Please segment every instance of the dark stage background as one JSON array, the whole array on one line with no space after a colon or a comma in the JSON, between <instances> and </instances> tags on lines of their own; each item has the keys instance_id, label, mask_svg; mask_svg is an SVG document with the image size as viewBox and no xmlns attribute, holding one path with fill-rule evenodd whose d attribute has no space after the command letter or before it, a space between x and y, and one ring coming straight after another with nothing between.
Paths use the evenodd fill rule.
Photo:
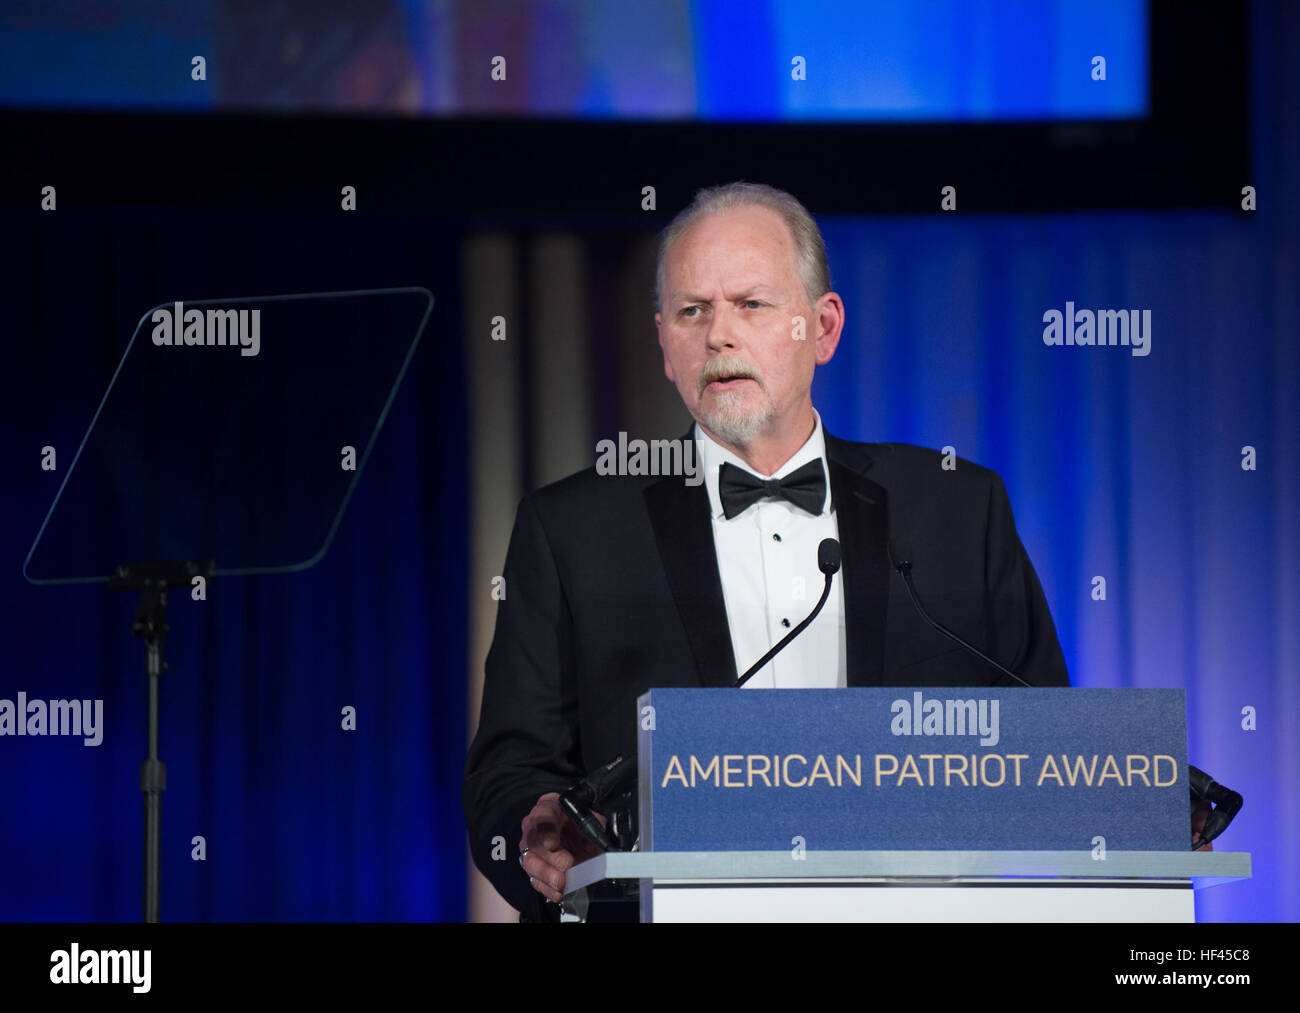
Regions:
<instances>
[{"instance_id":1,"label":"dark stage background","mask_svg":"<svg viewBox=\"0 0 1300 1013\"><path fill-rule=\"evenodd\" d=\"M215 579L205 603L171 594L160 750L169 782L163 805L163 912L167 920L450 920L464 917L463 823L457 807L465 734L466 511L465 388L461 345L445 326L429 330L366 467L331 550L317 566L302 573ZM129 634L138 596L93 585L34 587L21 580L23 560L140 315L163 293L214 294L325 291L455 275L436 225L419 232L395 220L328 227L306 216L133 209L81 212L63 228L8 227L7 297L17 358L5 371L4 435L17 460L47 443L61 452L58 473L19 467L4 495L4 570L9 571L4 696L104 699L105 742L93 749L59 738L3 740L0 847L14 874L0 893L0 919L133 920L139 911L141 822L138 771L145 749L143 647ZM205 431L205 420L178 412L153 424ZM207 838L207 861L190 861L190 838ZM357 707L357 732L341 731L340 709ZM439 294L439 311L455 318L455 289Z\"/></svg>"},{"instance_id":2,"label":"dark stage background","mask_svg":"<svg viewBox=\"0 0 1300 1013\"><path fill-rule=\"evenodd\" d=\"M241 5L199 4L195 24L137 3L135 16L95 29L90 11L56 24L32 7L3 14L0 209L5 352L0 369L0 641L0 697L104 699L105 742L0 737L0 920L132 921L139 916L144 690L142 647L128 634L136 598L95 585L35 587L22 578L23 560L142 312L169 300L419 286L435 294L434 313L327 556L304 573L215 580L204 604L173 596L163 690L163 919L171 921L459 920L503 915L470 872L459 790L510 520L522 492L590 464L602 437L681 435L688 421L662 371L650 308L655 234L700 186L746 177L789 188L819 217L849 321L835 360L818 374L813 401L835 435L945 447L1001 473L1050 603L1075 685L1187 688L1190 761L1245 794L1246 806L1218 847L1254 853L1254 879L1198 893L1198 920L1300 920L1296 786L1300 773L1300 544L1299 295L1300 83L1286 59L1300 48L1300 9L1285 3L1182 16L1151 6L1152 88L1133 88L1118 108L1051 123L955 103L952 122L810 125L778 94L756 113L727 103L727 67L668 97L679 105L621 114L618 98L653 85L612 79L547 97L545 74L521 75L504 109L471 88L456 96L429 52L495 50L515 42L537 59L553 51L543 15L417 15L425 4L373 4L388 15L322 32L323 17L280 3L250 26ZM1151 310L1152 353L1044 346L1042 315L1071 301L1082 307ZM210 43L217 54L202 99L155 69L170 52L189 84L189 55ZM321 60L297 77L258 74L290 51ZM697 5L664 4L689 41L704 30ZM135 70L85 39L137 40ZM939 186L958 186L958 211L938 211ZM59 448L60 472L40 470L42 446ZM357 186L358 211L339 211L341 186ZM44 185L58 187L58 211L38 209ZM1259 211L1240 210L1244 185L1258 188ZM357 707L357 731L339 729L342 706ZM207 861L190 861L192 836L207 838ZM496 314L509 321L505 343L489 338ZM1012 99L1034 85L1027 77L1003 85ZM1107 601L1091 599L1095 575L1107 577ZM767 6L768 45L785 30ZM641 209L645 185L657 188L657 210ZM1244 445L1256 448L1257 470L1240 467ZM259 39L238 71L240 38Z\"/></svg>"}]
</instances>

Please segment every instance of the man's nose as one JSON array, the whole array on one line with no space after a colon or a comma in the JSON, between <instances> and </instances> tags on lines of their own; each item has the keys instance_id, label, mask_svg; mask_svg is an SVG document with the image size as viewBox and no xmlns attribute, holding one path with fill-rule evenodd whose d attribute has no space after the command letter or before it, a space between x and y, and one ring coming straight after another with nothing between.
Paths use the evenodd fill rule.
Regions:
<instances>
[{"instance_id":1,"label":"man's nose","mask_svg":"<svg viewBox=\"0 0 1300 1013\"><path fill-rule=\"evenodd\" d=\"M735 323L729 317L727 313L715 313L708 329L706 340L708 348L713 351L734 350L737 346Z\"/></svg>"}]
</instances>

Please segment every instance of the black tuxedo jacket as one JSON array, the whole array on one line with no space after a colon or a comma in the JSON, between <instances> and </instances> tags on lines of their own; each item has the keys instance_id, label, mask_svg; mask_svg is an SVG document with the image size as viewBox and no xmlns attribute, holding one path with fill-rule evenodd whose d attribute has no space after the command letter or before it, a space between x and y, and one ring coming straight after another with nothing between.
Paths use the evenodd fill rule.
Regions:
<instances>
[{"instance_id":1,"label":"black tuxedo jacket","mask_svg":"<svg viewBox=\"0 0 1300 1013\"><path fill-rule=\"evenodd\" d=\"M521 500L508 550L493 642L487 658L480 724L467 759L462 801L475 863L507 900L532 920L543 920L543 903L517 862L522 821L542 794L560 790L620 754L635 754L635 699L650 687L726 687L737 678L704 483L688 486L682 478L599 476L593 467L537 491ZM944 471L938 452L903 444L860 444L825 435L829 479L841 545L848 685L855 686L990 686L1015 684L932 629L916 612L888 558L890 537L912 559L916 593L932 616L1035 686L1068 686L1067 671L1041 586L1017 535L1005 488L996 473L958 458L955 470Z\"/></svg>"}]
</instances>

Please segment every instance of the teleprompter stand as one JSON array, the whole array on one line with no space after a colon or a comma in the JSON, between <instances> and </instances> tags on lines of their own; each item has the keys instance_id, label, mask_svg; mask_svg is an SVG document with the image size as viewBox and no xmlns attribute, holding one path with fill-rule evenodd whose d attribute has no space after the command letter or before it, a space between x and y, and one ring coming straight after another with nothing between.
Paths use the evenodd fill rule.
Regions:
<instances>
[{"instance_id":1,"label":"teleprompter stand","mask_svg":"<svg viewBox=\"0 0 1300 1013\"><path fill-rule=\"evenodd\" d=\"M165 765L158 756L160 675L168 668L162 654L168 628L165 619L168 587L189 588L197 575L209 582L215 569L215 560L198 560L127 564L116 566L109 579L110 590L140 591L140 600L131 627L133 636L145 639L147 688L147 756L141 767L140 783L144 799L143 874L143 923L154 924L160 921L161 843L161 803L166 784Z\"/></svg>"}]
</instances>

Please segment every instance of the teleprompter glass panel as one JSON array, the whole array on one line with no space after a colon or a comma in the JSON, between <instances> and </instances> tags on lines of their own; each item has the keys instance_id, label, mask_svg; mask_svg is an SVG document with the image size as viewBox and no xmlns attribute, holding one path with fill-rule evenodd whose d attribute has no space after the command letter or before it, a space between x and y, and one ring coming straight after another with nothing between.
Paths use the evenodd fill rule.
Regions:
<instances>
[{"instance_id":1,"label":"teleprompter glass panel","mask_svg":"<svg viewBox=\"0 0 1300 1013\"><path fill-rule=\"evenodd\" d=\"M25 561L24 576L36 584L106 581L116 565L149 561L215 559L217 576L285 572L307 568L325 555L433 308L433 296L423 288L392 289L164 303L144 313L94 415Z\"/></svg>"}]
</instances>

